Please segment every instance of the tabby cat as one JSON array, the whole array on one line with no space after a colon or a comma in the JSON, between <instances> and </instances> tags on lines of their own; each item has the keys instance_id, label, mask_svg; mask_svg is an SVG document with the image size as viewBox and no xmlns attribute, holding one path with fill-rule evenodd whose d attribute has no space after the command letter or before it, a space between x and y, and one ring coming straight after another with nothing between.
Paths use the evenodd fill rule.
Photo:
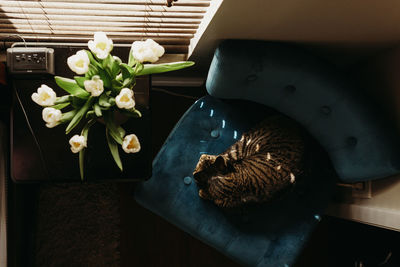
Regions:
<instances>
[{"instance_id":1,"label":"tabby cat","mask_svg":"<svg viewBox=\"0 0 400 267\"><path fill-rule=\"evenodd\" d=\"M276 115L266 119L250 131L243 134L240 140L219 155L212 155L202 154L193 173L196 182L199 188L199 197L213 201L219 207L237 207L247 203L259 203L268 201L278 197L295 183L297 178L303 173L303 163L305 144L302 129L291 120L283 116Z\"/></svg>"}]
</instances>

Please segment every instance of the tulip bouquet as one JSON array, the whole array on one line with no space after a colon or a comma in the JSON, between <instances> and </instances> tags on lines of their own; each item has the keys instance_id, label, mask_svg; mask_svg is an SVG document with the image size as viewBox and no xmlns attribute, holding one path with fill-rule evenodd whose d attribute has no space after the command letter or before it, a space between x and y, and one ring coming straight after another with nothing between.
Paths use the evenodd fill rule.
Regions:
<instances>
[{"instance_id":1,"label":"tulip bouquet","mask_svg":"<svg viewBox=\"0 0 400 267\"><path fill-rule=\"evenodd\" d=\"M134 41L131 47L127 64L122 62L120 58L110 54L113 48L113 42L102 32L96 32L93 40L88 42L88 50L81 50L68 58L67 63L70 69L77 74L83 76L75 76L71 79L55 76L55 83L69 94L58 97L52 88L42 84L36 92L32 94L32 100L43 107L42 117L49 129L61 124L66 124L66 134L70 134L81 122L83 126L79 134L73 135L70 139L71 151L79 154L79 162L81 179L84 179L84 153L87 146L89 129L100 118L104 121L106 128L105 134L111 154L117 166L122 172L123 168L119 153L119 144L126 153L137 153L141 149L138 137L133 133L127 134L123 128L114 121L114 113L119 112L130 117L141 118L141 112L135 108L135 100L133 88L135 84L135 78L138 76L173 71L191 66L195 63L189 61L161 64L146 64L156 62L164 53L164 48L151 39L144 41Z\"/></svg>"}]
</instances>

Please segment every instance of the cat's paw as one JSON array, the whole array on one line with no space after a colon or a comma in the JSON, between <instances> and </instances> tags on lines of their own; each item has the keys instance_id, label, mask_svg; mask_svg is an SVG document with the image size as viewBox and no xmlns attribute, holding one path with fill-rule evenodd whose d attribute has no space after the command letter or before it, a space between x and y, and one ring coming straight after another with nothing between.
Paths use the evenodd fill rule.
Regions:
<instances>
[{"instance_id":1,"label":"cat's paw","mask_svg":"<svg viewBox=\"0 0 400 267\"><path fill-rule=\"evenodd\" d=\"M238 201L228 198L224 198L220 199L216 199L214 200L214 204L221 208L229 209L233 208L237 208L238 207L242 205L240 204L243 204Z\"/></svg>"},{"instance_id":2,"label":"cat's paw","mask_svg":"<svg viewBox=\"0 0 400 267\"><path fill-rule=\"evenodd\" d=\"M244 204L255 202L260 202L260 198L255 196L248 195L246 196L242 196L241 198L241 202Z\"/></svg>"},{"instance_id":3,"label":"cat's paw","mask_svg":"<svg viewBox=\"0 0 400 267\"><path fill-rule=\"evenodd\" d=\"M219 207L224 208L226 204L227 203L223 200L221 199L218 199L214 200L215 205L217 205Z\"/></svg>"},{"instance_id":4,"label":"cat's paw","mask_svg":"<svg viewBox=\"0 0 400 267\"><path fill-rule=\"evenodd\" d=\"M208 200L209 198L208 194L202 189L200 189L199 192L200 193L198 193L200 198Z\"/></svg>"}]
</instances>

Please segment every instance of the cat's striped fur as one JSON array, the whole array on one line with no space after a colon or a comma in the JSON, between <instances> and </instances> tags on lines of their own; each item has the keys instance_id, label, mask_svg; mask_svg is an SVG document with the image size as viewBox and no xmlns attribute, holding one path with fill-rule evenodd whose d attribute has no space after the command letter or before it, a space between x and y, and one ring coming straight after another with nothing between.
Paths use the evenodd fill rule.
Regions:
<instances>
[{"instance_id":1,"label":"cat's striped fur","mask_svg":"<svg viewBox=\"0 0 400 267\"><path fill-rule=\"evenodd\" d=\"M240 140L219 155L202 154L193 174L199 188L199 196L212 201L220 207L236 207L246 203L254 202L258 203L267 201L279 196L284 191L293 185L298 177L302 174L304 151L305 146L302 131L293 121L283 116L274 116L267 119L248 132L243 134Z\"/></svg>"}]
</instances>

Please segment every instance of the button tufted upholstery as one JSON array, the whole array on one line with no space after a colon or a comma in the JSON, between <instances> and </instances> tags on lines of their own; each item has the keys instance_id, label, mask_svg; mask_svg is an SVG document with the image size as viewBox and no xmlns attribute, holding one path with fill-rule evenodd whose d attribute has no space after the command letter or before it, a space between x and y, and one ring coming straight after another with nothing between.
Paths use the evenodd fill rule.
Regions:
<instances>
[{"instance_id":1,"label":"button tufted upholstery","mask_svg":"<svg viewBox=\"0 0 400 267\"><path fill-rule=\"evenodd\" d=\"M386 123L383 116L376 107L370 104L363 94L355 94L353 86L337 71L333 67L303 50L288 44L266 42L227 40L216 50L207 80L207 91L214 97L229 99L245 99L257 102L274 108L301 123L320 143L327 151L340 178L347 182L353 182L380 178L395 174L400 172L399 136L394 128Z\"/></svg>"},{"instance_id":2,"label":"button tufted upholstery","mask_svg":"<svg viewBox=\"0 0 400 267\"><path fill-rule=\"evenodd\" d=\"M210 96L206 96L195 103L181 119L169 137L153 162L153 174L151 179L138 185L135 194L137 202L230 257L243 264L253 266L280 266L291 265L295 260L313 229L318 222L320 213L329 200L335 174L333 170L328 163L320 160L324 158L323 152L316 152L315 159L315 165L319 167L314 172L308 184L298 187L297 191L291 193L289 197L274 204L254 207L241 211L224 211L218 208L210 202L198 198L198 189L192 178L192 173L201 154L219 154L240 138L242 133L267 116L272 114L260 105L252 103L227 103Z\"/></svg>"},{"instance_id":3,"label":"button tufted upholstery","mask_svg":"<svg viewBox=\"0 0 400 267\"><path fill-rule=\"evenodd\" d=\"M252 266L292 266L320 218L320 214L329 201L337 174L345 181L355 181L381 177L398 172L400 166L393 163L400 162L396 147L397 142L393 133L361 98L350 95L351 87L328 64L318 60L297 47L283 44L251 41L226 41L216 50L207 81L207 89L210 95L198 100L184 115L173 130L153 162L153 174L151 179L138 185L135 192L137 202L199 239L214 247L226 255L245 265ZM267 205L250 207L240 211L225 211L198 197L198 189L192 178L192 173L201 154L219 154L239 139L241 135L256 123L274 112L264 105L272 107L300 122L316 138L326 151L314 144L312 160L315 164L307 183L298 185L295 190L285 198ZM222 100L218 98L251 100L255 102ZM333 169L327 154L333 162Z\"/></svg>"}]
</instances>

